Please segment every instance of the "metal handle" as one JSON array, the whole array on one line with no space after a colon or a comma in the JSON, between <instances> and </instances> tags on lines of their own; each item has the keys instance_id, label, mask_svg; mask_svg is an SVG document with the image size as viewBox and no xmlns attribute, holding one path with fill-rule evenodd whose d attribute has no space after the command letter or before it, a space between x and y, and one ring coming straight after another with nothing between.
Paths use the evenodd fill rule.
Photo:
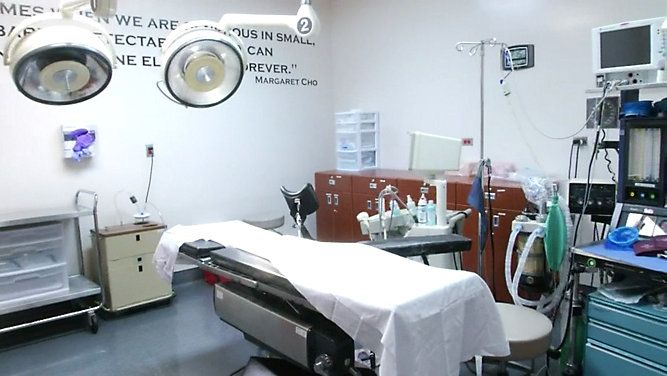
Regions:
<instances>
[{"instance_id":1,"label":"metal handle","mask_svg":"<svg viewBox=\"0 0 667 376\"><path fill-rule=\"evenodd\" d=\"M487 192L486 195L486 199L489 199L493 201L496 200L496 193L492 192Z\"/></svg>"},{"instance_id":2,"label":"metal handle","mask_svg":"<svg viewBox=\"0 0 667 376\"><path fill-rule=\"evenodd\" d=\"M327 193L326 196L327 205L331 205L332 203L332 195L331 193Z\"/></svg>"},{"instance_id":3,"label":"metal handle","mask_svg":"<svg viewBox=\"0 0 667 376\"><path fill-rule=\"evenodd\" d=\"M335 186L336 184L336 180L332 178L333 179L329 179L328 182L328 184L331 186Z\"/></svg>"},{"instance_id":4,"label":"metal handle","mask_svg":"<svg viewBox=\"0 0 667 376\"><path fill-rule=\"evenodd\" d=\"M331 367L333 366L333 362L331 358L328 354L322 354L317 356L314 362L313 366L313 370L317 375L326 376L330 374Z\"/></svg>"},{"instance_id":5,"label":"metal handle","mask_svg":"<svg viewBox=\"0 0 667 376\"><path fill-rule=\"evenodd\" d=\"M492 220L494 228L495 227L499 227L500 223L500 216L498 215L494 215Z\"/></svg>"},{"instance_id":6,"label":"metal handle","mask_svg":"<svg viewBox=\"0 0 667 376\"><path fill-rule=\"evenodd\" d=\"M373 190L377 189L377 183L372 182L370 183L369 184L369 189L373 189Z\"/></svg>"},{"instance_id":7,"label":"metal handle","mask_svg":"<svg viewBox=\"0 0 667 376\"><path fill-rule=\"evenodd\" d=\"M367 209L369 210L373 210L373 204L372 200L367 200Z\"/></svg>"},{"instance_id":8,"label":"metal handle","mask_svg":"<svg viewBox=\"0 0 667 376\"><path fill-rule=\"evenodd\" d=\"M338 194L334 194L334 206L339 206L339 196Z\"/></svg>"},{"instance_id":9,"label":"metal handle","mask_svg":"<svg viewBox=\"0 0 667 376\"><path fill-rule=\"evenodd\" d=\"M420 193L424 194L428 194L429 192L429 187L427 186L422 186L420 189Z\"/></svg>"}]
</instances>

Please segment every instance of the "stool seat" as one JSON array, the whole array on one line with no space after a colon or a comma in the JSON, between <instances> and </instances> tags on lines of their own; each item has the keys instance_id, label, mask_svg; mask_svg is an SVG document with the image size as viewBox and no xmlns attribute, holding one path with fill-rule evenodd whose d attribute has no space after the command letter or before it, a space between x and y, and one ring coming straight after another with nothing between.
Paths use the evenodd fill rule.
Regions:
<instances>
[{"instance_id":1,"label":"stool seat","mask_svg":"<svg viewBox=\"0 0 667 376\"><path fill-rule=\"evenodd\" d=\"M285 218L281 215L282 216L260 216L253 218L249 218L243 219L243 222L253 226L267 230L274 230L279 228L283 226L285 222Z\"/></svg>"},{"instance_id":2,"label":"stool seat","mask_svg":"<svg viewBox=\"0 0 667 376\"><path fill-rule=\"evenodd\" d=\"M496 358L502 360L524 360L533 359L542 355L549 349L551 333L553 328L551 321L544 315L532 309L517 305L502 303L496 303L504 330L508 339L510 350L510 355L502 358Z\"/></svg>"}]
</instances>

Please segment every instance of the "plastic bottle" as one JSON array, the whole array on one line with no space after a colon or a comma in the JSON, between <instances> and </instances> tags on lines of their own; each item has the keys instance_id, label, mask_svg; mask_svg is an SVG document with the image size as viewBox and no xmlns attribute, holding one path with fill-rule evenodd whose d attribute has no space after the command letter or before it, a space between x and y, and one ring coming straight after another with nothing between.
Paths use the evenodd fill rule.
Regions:
<instances>
[{"instance_id":1,"label":"plastic bottle","mask_svg":"<svg viewBox=\"0 0 667 376\"><path fill-rule=\"evenodd\" d=\"M427 224L430 225L435 225L436 223L436 206L433 200L429 200L427 206L426 205Z\"/></svg>"},{"instance_id":2,"label":"plastic bottle","mask_svg":"<svg viewBox=\"0 0 667 376\"><path fill-rule=\"evenodd\" d=\"M413 217L416 217L417 213L417 207L415 202L410 195L407 195L406 201L406 205L408 210Z\"/></svg>"},{"instance_id":3,"label":"plastic bottle","mask_svg":"<svg viewBox=\"0 0 667 376\"><path fill-rule=\"evenodd\" d=\"M391 200L390 206L391 214L392 217L396 217L400 215L400 209L397 201L395 200Z\"/></svg>"},{"instance_id":4,"label":"plastic bottle","mask_svg":"<svg viewBox=\"0 0 667 376\"><path fill-rule=\"evenodd\" d=\"M418 202L417 209L417 220L419 224L426 224L427 222L427 217L426 210L427 202L426 198L424 194L422 194Z\"/></svg>"}]
</instances>

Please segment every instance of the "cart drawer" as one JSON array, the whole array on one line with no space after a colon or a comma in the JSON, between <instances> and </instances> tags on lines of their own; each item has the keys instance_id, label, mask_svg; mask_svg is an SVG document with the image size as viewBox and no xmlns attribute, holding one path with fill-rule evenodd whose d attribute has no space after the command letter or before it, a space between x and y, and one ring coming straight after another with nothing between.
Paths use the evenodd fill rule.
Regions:
<instances>
[{"instance_id":1,"label":"cart drawer","mask_svg":"<svg viewBox=\"0 0 667 376\"><path fill-rule=\"evenodd\" d=\"M62 239L64 236L64 229L62 223L52 223L54 224L36 225L25 227L19 227L0 230L0 258L3 252L9 252L15 247L16 247L37 242Z\"/></svg>"},{"instance_id":2,"label":"cart drawer","mask_svg":"<svg viewBox=\"0 0 667 376\"><path fill-rule=\"evenodd\" d=\"M649 339L641 337L635 334L624 333L617 329L610 328L589 320L588 327L588 338L594 340L623 351L646 359L650 361L661 365L667 367L667 349L662 345Z\"/></svg>"},{"instance_id":3,"label":"cart drawer","mask_svg":"<svg viewBox=\"0 0 667 376\"><path fill-rule=\"evenodd\" d=\"M35 242L0 248L0 261L15 261L24 260L32 258L48 257L55 261L51 264L65 261L65 255L62 237L48 240Z\"/></svg>"},{"instance_id":4,"label":"cart drawer","mask_svg":"<svg viewBox=\"0 0 667 376\"><path fill-rule=\"evenodd\" d=\"M584 375L624 376L634 375L651 376L664 376L667 369L658 365L637 357L632 356L619 351L618 352L604 347L604 345L596 342L592 343L590 342L586 344L584 366Z\"/></svg>"},{"instance_id":5,"label":"cart drawer","mask_svg":"<svg viewBox=\"0 0 667 376\"><path fill-rule=\"evenodd\" d=\"M10 303L14 300L28 298L37 295L68 289L69 285L67 270L67 264L63 262L43 267L27 269L21 269L0 275L0 306Z\"/></svg>"},{"instance_id":6,"label":"cart drawer","mask_svg":"<svg viewBox=\"0 0 667 376\"><path fill-rule=\"evenodd\" d=\"M591 298L588 305L588 314L589 320L599 322L609 327L616 327L654 340L661 343L667 342L667 321L660 317L661 312L656 310L655 314L650 316L637 311L626 310L623 305L615 305L609 304L601 300Z\"/></svg>"}]
</instances>

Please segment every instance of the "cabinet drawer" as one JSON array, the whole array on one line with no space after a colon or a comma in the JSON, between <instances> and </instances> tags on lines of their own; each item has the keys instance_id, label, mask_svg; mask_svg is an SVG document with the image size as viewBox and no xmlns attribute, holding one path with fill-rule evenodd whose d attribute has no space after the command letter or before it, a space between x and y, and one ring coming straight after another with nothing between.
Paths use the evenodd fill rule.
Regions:
<instances>
[{"instance_id":1,"label":"cabinet drawer","mask_svg":"<svg viewBox=\"0 0 667 376\"><path fill-rule=\"evenodd\" d=\"M635 314L606 304L600 301L591 299L588 305L588 316L590 320L597 321L602 323L610 327L616 327L653 339L658 342L663 343L667 342L667 322Z\"/></svg>"},{"instance_id":2,"label":"cabinet drawer","mask_svg":"<svg viewBox=\"0 0 667 376\"><path fill-rule=\"evenodd\" d=\"M492 202L493 209L500 209L522 211L525 207L527 202L524 194L522 188L495 186L492 185L490 191Z\"/></svg>"},{"instance_id":3,"label":"cabinet drawer","mask_svg":"<svg viewBox=\"0 0 667 376\"><path fill-rule=\"evenodd\" d=\"M336 174L316 173L315 177L316 189L321 191L336 192L350 192L352 189L352 179L350 175Z\"/></svg>"},{"instance_id":4,"label":"cabinet drawer","mask_svg":"<svg viewBox=\"0 0 667 376\"><path fill-rule=\"evenodd\" d=\"M388 185L397 186L397 180L393 178L372 177L358 176L352 176L352 193L363 194L377 195L381 191Z\"/></svg>"},{"instance_id":5,"label":"cabinet drawer","mask_svg":"<svg viewBox=\"0 0 667 376\"><path fill-rule=\"evenodd\" d=\"M108 274L109 288L107 292L112 309L117 310L129 306L171 295L171 285L158 276L152 263L152 252L137 256L118 260L109 263L108 268Z\"/></svg>"},{"instance_id":6,"label":"cabinet drawer","mask_svg":"<svg viewBox=\"0 0 667 376\"><path fill-rule=\"evenodd\" d=\"M164 230L155 230L107 237L104 237L101 241L103 257L110 261L117 260L138 255L154 252Z\"/></svg>"},{"instance_id":7,"label":"cabinet drawer","mask_svg":"<svg viewBox=\"0 0 667 376\"><path fill-rule=\"evenodd\" d=\"M527 203L522 189L518 187L495 186L492 184L490 192L486 186L486 181L484 181L485 189L487 190L487 194L490 194L493 210L504 210L523 211ZM456 202L459 204L463 204L467 203L467 199L472 187L471 183L459 183L456 192ZM488 206L485 198L485 207Z\"/></svg>"},{"instance_id":8,"label":"cabinet drawer","mask_svg":"<svg viewBox=\"0 0 667 376\"><path fill-rule=\"evenodd\" d=\"M584 364L584 375L624 376L634 375L651 376L664 376L667 369L658 365L645 362L622 353L614 351L597 342L593 341L586 344Z\"/></svg>"},{"instance_id":9,"label":"cabinet drawer","mask_svg":"<svg viewBox=\"0 0 667 376\"><path fill-rule=\"evenodd\" d=\"M637 356L643 358L647 359L663 366L667 366L667 350L652 340L645 338L641 338L631 334L624 333L616 329L607 327L594 321L590 321L588 325L588 338L592 339Z\"/></svg>"},{"instance_id":10,"label":"cabinet drawer","mask_svg":"<svg viewBox=\"0 0 667 376\"><path fill-rule=\"evenodd\" d=\"M420 180L402 179L398 179L397 184L399 191L399 196L404 200L408 194L416 201L420 198L421 194L425 193L427 200L432 200L436 201L436 188L429 185ZM448 209L453 210L456 202L457 183L447 182L447 203Z\"/></svg>"}]
</instances>

